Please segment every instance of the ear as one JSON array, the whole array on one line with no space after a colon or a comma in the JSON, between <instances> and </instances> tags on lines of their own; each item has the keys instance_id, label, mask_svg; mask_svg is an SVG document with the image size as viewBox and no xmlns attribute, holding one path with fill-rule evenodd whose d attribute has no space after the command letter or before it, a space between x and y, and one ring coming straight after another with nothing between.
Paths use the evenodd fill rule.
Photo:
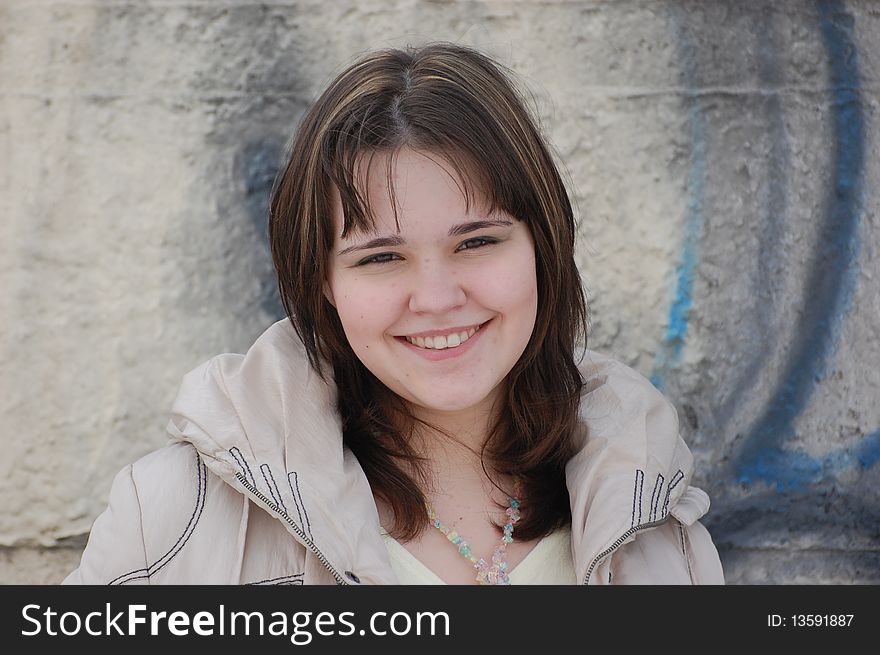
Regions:
<instances>
[{"instance_id":1,"label":"ear","mask_svg":"<svg viewBox=\"0 0 880 655\"><path fill-rule=\"evenodd\" d=\"M322 286L323 294L331 305L335 308L336 306L334 296L329 284L325 279Z\"/></svg>"}]
</instances>

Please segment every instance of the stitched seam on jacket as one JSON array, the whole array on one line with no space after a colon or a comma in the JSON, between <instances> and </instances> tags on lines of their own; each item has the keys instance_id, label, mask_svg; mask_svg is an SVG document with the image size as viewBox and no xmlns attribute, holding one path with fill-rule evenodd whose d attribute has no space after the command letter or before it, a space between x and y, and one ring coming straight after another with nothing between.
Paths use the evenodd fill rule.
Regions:
<instances>
[{"instance_id":1,"label":"stitched seam on jacket","mask_svg":"<svg viewBox=\"0 0 880 655\"><path fill-rule=\"evenodd\" d=\"M287 479L298 515L300 527L305 531L311 540L312 536L310 529L310 525L308 529L307 529L303 519L303 514L305 510L304 504L298 493L294 490L294 486L291 482L291 475L296 480L298 476L296 472L294 471L287 474ZM298 483L297 485L297 491L298 489Z\"/></svg>"},{"instance_id":2,"label":"stitched seam on jacket","mask_svg":"<svg viewBox=\"0 0 880 655\"><path fill-rule=\"evenodd\" d=\"M641 523L641 517L642 493L644 477L644 472L636 468L635 482L633 492L633 505L631 521L631 527ZM636 520L636 509L638 509L638 523ZM638 490L638 501L636 498L636 493Z\"/></svg>"},{"instance_id":3,"label":"stitched seam on jacket","mask_svg":"<svg viewBox=\"0 0 880 655\"><path fill-rule=\"evenodd\" d=\"M666 493L664 502L662 510L662 514L665 516L668 512L668 507L671 493L674 488L684 477L683 472L679 469L671 480Z\"/></svg>"},{"instance_id":4,"label":"stitched seam on jacket","mask_svg":"<svg viewBox=\"0 0 880 655\"><path fill-rule=\"evenodd\" d=\"M302 511L305 517L307 531L310 539L313 539L310 522L305 504L303 501L298 482L298 475L296 472L292 472L294 477L295 491L293 487L291 487L295 500L298 500L297 509L301 504L302 508ZM288 475L288 481L290 485L290 475Z\"/></svg>"},{"instance_id":5,"label":"stitched seam on jacket","mask_svg":"<svg viewBox=\"0 0 880 655\"><path fill-rule=\"evenodd\" d=\"M257 581L256 582L246 583L246 586L259 585L270 585L293 584L303 584L303 579L304 573L297 573L279 577Z\"/></svg>"},{"instance_id":6,"label":"stitched seam on jacket","mask_svg":"<svg viewBox=\"0 0 880 655\"><path fill-rule=\"evenodd\" d=\"M664 479L663 475L658 473L651 499L651 503L649 515L649 521L655 521L657 510L659 505L660 497L662 490Z\"/></svg>"},{"instance_id":7,"label":"stitched seam on jacket","mask_svg":"<svg viewBox=\"0 0 880 655\"><path fill-rule=\"evenodd\" d=\"M254 477L245 459L240 450L236 447L232 447L229 451L241 469L243 474L247 474L252 486L257 487Z\"/></svg>"},{"instance_id":8,"label":"stitched seam on jacket","mask_svg":"<svg viewBox=\"0 0 880 655\"><path fill-rule=\"evenodd\" d=\"M196 450L198 481L198 488L196 505L185 529L175 543L163 556L147 567L131 571L116 578L107 584L111 585L122 585L137 579L149 578L172 560L181 550L195 530L205 504L207 481L207 470ZM143 575L135 575L143 572Z\"/></svg>"},{"instance_id":9,"label":"stitched seam on jacket","mask_svg":"<svg viewBox=\"0 0 880 655\"><path fill-rule=\"evenodd\" d=\"M260 469L276 504L280 505L287 514L287 508L283 501L280 491L277 486L270 468L267 464L261 464Z\"/></svg>"},{"instance_id":10,"label":"stitched seam on jacket","mask_svg":"<svg viewBox=\"0 0 880 655\"><path fill-rule=\"evenodd\" d=\"M149 571L150 565L133 570L118 576L106 584L110 585L119 584L124 584L126 580L121 580L135 574ZM197 513L199 497L201 490L199 485L197 496L196 506L183 532L171 549L172 551L177 545L189 529L194 517ZM146 565L146 545L143 536L143 521L141 517L142 544L144 547L144 560ZM142 515L143 511L138 500L139 509ZM136 580L140 578L132 578Z\"/></svg>"},{"instance_id":11,"label":"stitched seam on jacket","mask_svg":"<svg viewBox=\"0 0 880 655\"><path fill-rule=\"evenodd\" d=\"M137 486L134 481L133 466L129 466L129 470L130 478L134 492L138 507L140 528L141 530L141 541L143 557L143 561L146 567L148 559L147 560L146 545L144 536L143 515L143 509L139 497Z\"/></svg>"},{"instance_id":12,"label":"stitched seam on jacket","mask_svg":"<svg viewBox=\"0 0 880 655\"><path fill-rule=\"evenodd\" d=\"M192 518L184 532L172 548L161 558L146 568L144 575L135 576L122 580L117 584L121 585L136 580L145 578L149 579L154 574L160 570L166 565L182 550L186 543L192 535L199 520L203 509L206 495L207 477L207 471L205 467L204 472L204 479L202 474L204 465L199 457L197 464L198 482L197 506L193 513L197 512L194 523ZM131 573L138 573L142 571L135 571ZM165 559L161 565L158 563Z\"/></svg>"},{"instance_id":13,"label":"stitched seam on jacket","mask_svg":"<svg viewBox=\"0 0 880 655\"><path fill-rule=\"evenodd\" d=\"M679 533L681 541L682 550L686 563L690 580L692 585L696 584L691 566L690 557L687 550L685 532L683 524L678 522Z\"/></svg>"}]
</instances>

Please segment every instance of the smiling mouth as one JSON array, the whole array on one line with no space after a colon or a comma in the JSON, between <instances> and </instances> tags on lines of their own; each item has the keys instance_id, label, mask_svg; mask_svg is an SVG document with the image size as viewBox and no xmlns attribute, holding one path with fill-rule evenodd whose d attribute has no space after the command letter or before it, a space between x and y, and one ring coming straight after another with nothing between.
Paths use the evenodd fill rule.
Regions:
<instances>
[{"instance_id":1,"label":"smiling mouth","mask_svg":"<svg viewBox=\"0 0 880 655\"><path fill-rule=\"evenodd\" d=\"M472 328L469 330L456 333L454 332L447 335L440 335L433 337L404 337L408 342L420 348L439 350L456 347L465 342L477 332L479 328Z\"/></svg>"},{"instance_id":2,"label":"smiling mouth","mask_svg":"<svg viewBox=\"0 0 880 655\"><path fill-rule=\"evenodd\" d=\"M404 339L414 346L427 350L444 350L457 348L468 340L488 323L488 320L474 328L457 332L452 332L445 335L438 335L431 337L411 337L407 336L397 338Z\"/></svg>"}]
</instances>

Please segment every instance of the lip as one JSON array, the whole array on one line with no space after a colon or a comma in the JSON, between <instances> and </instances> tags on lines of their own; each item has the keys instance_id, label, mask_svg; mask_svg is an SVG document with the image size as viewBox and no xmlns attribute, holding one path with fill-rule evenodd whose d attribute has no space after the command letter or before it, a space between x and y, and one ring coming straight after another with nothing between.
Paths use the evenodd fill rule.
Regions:
<instances>
[{"instance_id":1,"label":"lip","mask_svg":"<svg viewBox=\"0 0 880 655\"><path fill-rule=\"evenodd\" d=\"M467 353L473 345L482 335L490 323L495 319L491 319L479 325L479 329L461 345L452 349L447 348L439 350L421 348L407 341L406 337L393 337L399 342L408 349L430 361L440 361L460 357ZM429 332L418 335L434 336L432 334L444 334L444 331L434 331L434 333ZM468 329L463 327L461 330Z\"/></svg>"},{"instance_id":2,"label":"lip","mask_svg":"<svg viewBox=\"0 0 880 655\"><path fill-rule=\"evenodd\" d=\"M476 328L488 322L487 320L485 323L477 324L471 324L464 326L445 328L446 329L431 330L412 334L402 335L400 336L407 336L412 338L419 337L425 338L428 337L434 337L440 335L447 335L453 333L457 333L466 332L473 328Z\"/></svg>"}]
</instances>

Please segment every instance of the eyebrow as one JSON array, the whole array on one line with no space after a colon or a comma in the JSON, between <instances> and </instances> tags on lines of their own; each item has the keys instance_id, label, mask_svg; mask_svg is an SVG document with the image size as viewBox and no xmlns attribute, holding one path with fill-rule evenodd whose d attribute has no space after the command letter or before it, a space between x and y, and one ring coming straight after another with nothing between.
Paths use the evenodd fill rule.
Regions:
<instances>
[{"instance_id":1,"label":"eyebrow","mask_svg":"<svg viewBox=\"0 0 880 655\"><path fill-rule=\"evenodd\" d=\"M463 223L452 226L448 232L448 237L459 236L483 229L493 227L507 227L513 224L511 221L506 219L497 219L495 220L480 220ZM399 236L381 236L362 244L350 246L339 251L337 256L341 256L356 251L389 246L399 246L405 244L405 240Z\"/></svg>"}]
</instances>

